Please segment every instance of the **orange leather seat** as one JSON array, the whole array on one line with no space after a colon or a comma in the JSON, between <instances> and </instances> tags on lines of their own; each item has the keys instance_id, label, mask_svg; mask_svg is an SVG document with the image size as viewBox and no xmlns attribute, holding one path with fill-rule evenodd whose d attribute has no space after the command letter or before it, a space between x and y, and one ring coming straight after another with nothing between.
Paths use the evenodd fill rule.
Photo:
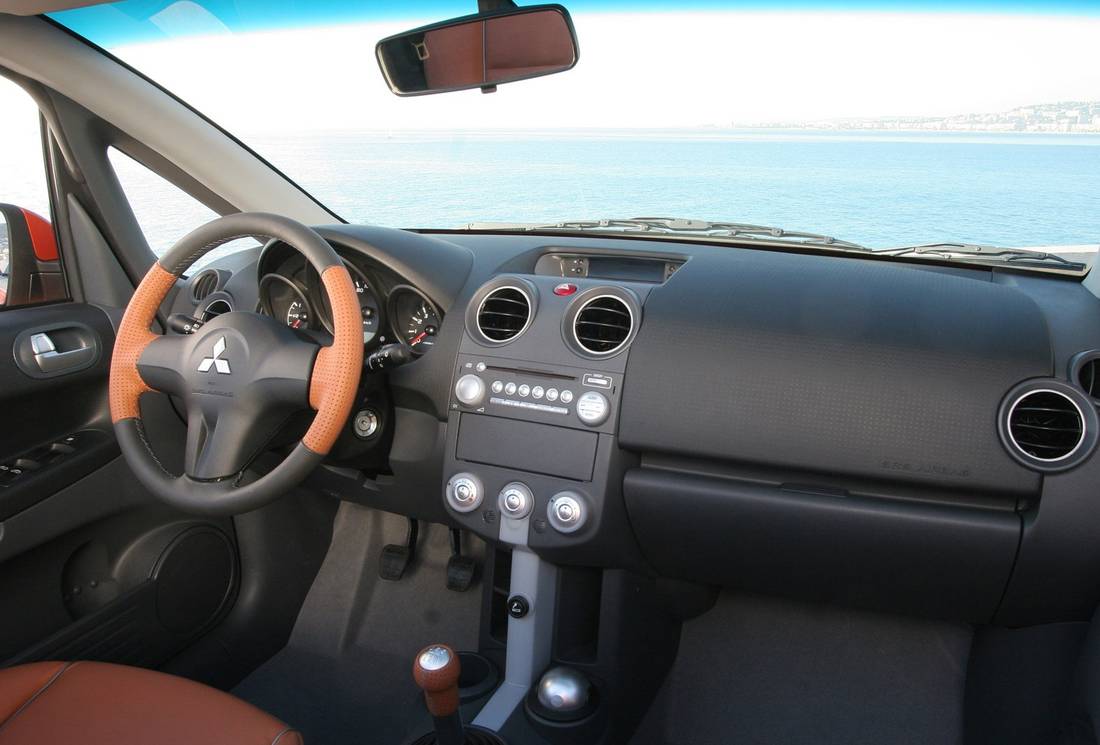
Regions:
<instances>
[{"instance_id":1,"label":"orange leather seat","mask_svg":"<svg viewBox=\"0 0 1100 745\"><path fill-rule=\"evenodd\" d=\"M137 745L303 745L300 734L270 715L230 695L189 680L144 669L93 662L41 662L0 670L0 745Z\"/></svg>"}]
</instances>

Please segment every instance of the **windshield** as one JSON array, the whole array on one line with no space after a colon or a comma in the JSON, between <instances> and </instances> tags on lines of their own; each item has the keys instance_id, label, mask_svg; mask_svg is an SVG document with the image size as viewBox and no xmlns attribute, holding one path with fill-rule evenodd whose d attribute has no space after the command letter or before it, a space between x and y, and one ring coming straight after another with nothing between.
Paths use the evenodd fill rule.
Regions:
<instances>
[{"instance_id":1,"label":"windshield","mask_svg":"<svg viewBox=\"0 0 1100 745\"><path fill-rule=\"evenodd\" d=\"M474 0L265 2L131 0L53 14L53 18L151 77L236 135L345 220L410 228L452 228L490 223L550 224L652 216L786 228L876 248L933 244L1032 247L1076 259L1094 252L1100 237L1100 68L1094 58L1100 15L1084 3L1008 4L821 2L783 10L767 3L677 2L567 2L579 42L580 60L569 72L501 86L489 96L474 90L411 98L393 96L373 56L376 41L416 26L477 12Z\"/></svg>"}]
</instances>

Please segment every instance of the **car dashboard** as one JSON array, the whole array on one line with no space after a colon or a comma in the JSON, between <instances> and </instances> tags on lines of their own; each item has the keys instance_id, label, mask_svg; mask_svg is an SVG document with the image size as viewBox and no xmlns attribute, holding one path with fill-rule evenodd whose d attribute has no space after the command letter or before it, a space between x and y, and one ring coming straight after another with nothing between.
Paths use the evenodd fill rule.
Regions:
<instances>
[{"instance_id":1,"label":"car dashboard","mask_svg":"<svg viewBox=\"0 0 1100 745\"><path fill-rule=\"evenodd\" d=\"M1095 505L1097 421L1100 301L1080 278L916 259L906 260L623 238L453 232L425 233L343 225L318 228L349 266L360 299L366 352L394 342L410 349L411 363L367 378L361 410L373 407L387 437L364 442L352 421L331 461L308 482L323 493L417 518L449 522L495 543L525 547L554 563L631 569L701 583L957 620L1020 625L1085 617L1100 598L1100 509ZM227 257L188 279L172 310L200 315L212 309L259 310L323 341L330 327L317 279L290 247L276 243Z\"/></svg>"}]
</instances>

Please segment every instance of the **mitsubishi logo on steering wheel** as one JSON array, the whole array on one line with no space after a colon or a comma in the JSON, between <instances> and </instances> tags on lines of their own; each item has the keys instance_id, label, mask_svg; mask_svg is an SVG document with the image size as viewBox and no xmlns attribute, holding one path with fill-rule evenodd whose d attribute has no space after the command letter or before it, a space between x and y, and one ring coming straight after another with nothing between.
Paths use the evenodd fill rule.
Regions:
<instances>
[{"instance_id":1,"label":"mitsubishi logo on steering wheel","mask_svg":"<svg viewBox=\"0 0 1100 745\"><path fill-rule=\"evenodd\" d=\"M212 356L203 358L197 370L203 373L210 371L212 366L217 373L227 375L231 374L230 366L228 361L220 358L226 349L226 338L222 335L214 345Z\"/></svg>"}]
</instances>

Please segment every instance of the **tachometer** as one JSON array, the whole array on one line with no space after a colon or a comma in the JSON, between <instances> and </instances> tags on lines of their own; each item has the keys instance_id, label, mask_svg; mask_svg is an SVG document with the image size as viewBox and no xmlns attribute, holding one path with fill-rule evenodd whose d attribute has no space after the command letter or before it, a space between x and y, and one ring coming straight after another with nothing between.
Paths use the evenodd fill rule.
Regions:
<instances>
[{"instance_id":1,"label":"tachometer","mask_svg":"<svg viewBox=\"0 0 1100 745\"><path fill-rule=\"evenodd\" d=\"M389 312L394 331L410 348L416 354L423 354L434 346L441 322L441 316L434 304L419 291L409 286L394 288L389 297Z\"/></svg>"}]
</instances>

